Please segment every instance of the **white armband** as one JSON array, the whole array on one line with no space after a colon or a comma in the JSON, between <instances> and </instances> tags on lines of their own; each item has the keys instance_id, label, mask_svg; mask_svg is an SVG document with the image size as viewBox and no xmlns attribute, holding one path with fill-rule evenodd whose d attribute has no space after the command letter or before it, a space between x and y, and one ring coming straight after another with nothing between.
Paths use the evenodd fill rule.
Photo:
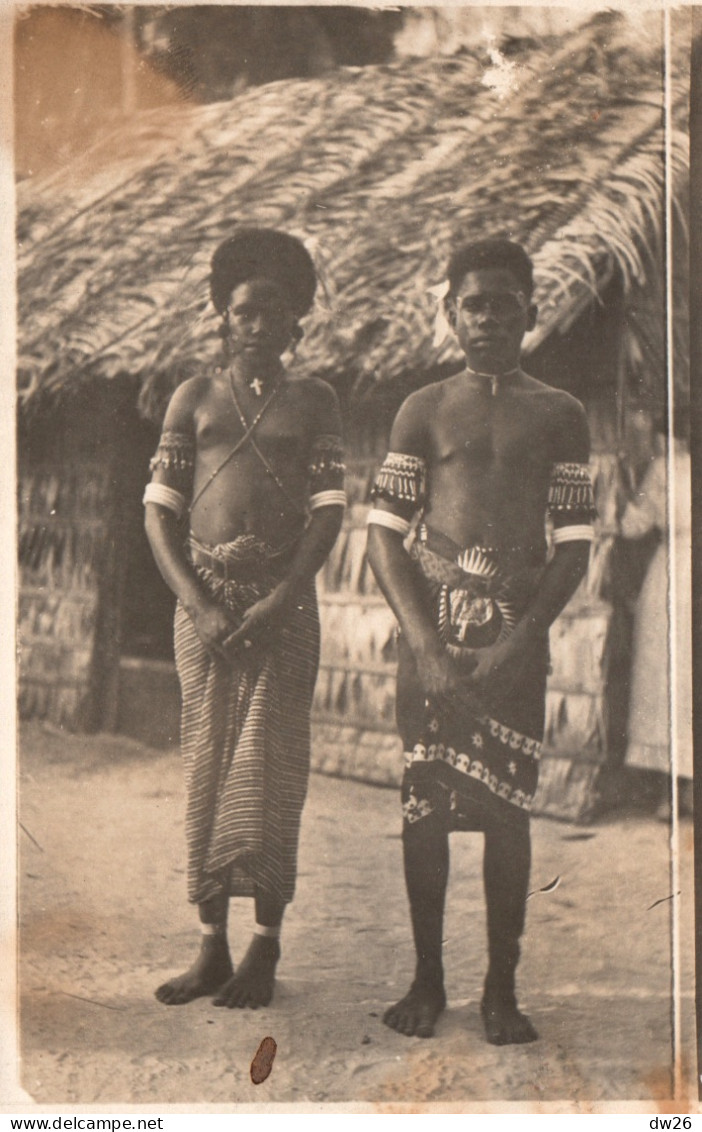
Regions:
<instances>
[{"instance_id":1,"label":"white armband","mask_svg":"<svg viewBox=\"0 0 702 1132\"><path fill-rule=\"evenodd\" d=\"M179 492L164 484L151 482L146 486L143 498L143 504L152 503L158 504L174 512L179 521L187 510L186 498Z\"/></svg>"},{"instance_id":2,"label":"white armband","mask_svg":"<svg viewBox=\"0 0 702 1132\"><path fill-rule=\"evenodd\" d=\"M309 510L313 511L326 506L339 506L346 507L347 500L345 491L341 490L326 490L311 495L309 499Z\"/></svg>"},{"instance_id":3,"label":"white armband","mask_svg":"<svg viewBox=\"0 0 702 1132\"><path fill-rule=\"evenodd\" d=\"M391 512L383 510L374 509L368 514L367 524L385 527L398 533L404 538L409 534L411 527L411 522Z\"/></svg>"},{"instance_id":4,"label":"white armband","mask_svg":"<svg viewBox=\"0 0 702 1132\"><path fill-rule=\"evenodd\" d=\"M593 542L595 535L593 526L588 524L582 524L580 525L573 525L555 528L553 532L552 541L554 545L574 541L586 541Z\"/></svg>"}]
</instances>

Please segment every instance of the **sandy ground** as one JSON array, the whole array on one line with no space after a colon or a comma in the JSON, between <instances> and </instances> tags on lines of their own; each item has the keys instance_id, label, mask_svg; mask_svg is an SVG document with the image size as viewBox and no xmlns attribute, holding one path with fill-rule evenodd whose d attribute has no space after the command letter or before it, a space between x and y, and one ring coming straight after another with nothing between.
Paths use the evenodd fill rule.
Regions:
<instances>
[{"instance_id":1,"label":"sandy ground","mask_svg":"<svg viewBox=\"0 0 702 1132\"><path fill-rule=\"evenodd\" d=\"M255 1013L214 1009L206 998L180 1008L159 1005L152 992L161 979L186 967L198 943L195 916L184 895L183 790L178 755L149 750L119 737L68 737L33 726L24 733L21 776L21 1081L38 1103L125 1104L357 1102L373 1107L442 1103L468 1108L489 1102L562 1103L583 1110L620 1100L654 1101L669 1095L672 1057L670 858L667 827L646 816L621 814L586 828L535 819L533 889L562 877L556 891L531 897L520 977L521 996L542 1037L534 1045L499 1049L485 1044L477 1011L486 956L479 835L454 836L446 940L449 1006L433 1040L407 1039L382 1026L380 1016L406 989L413 964L402 873L398 798L394 791L313 775L303 823L298 892L286 918L279 982L272 1007ZM692 825L682 822L681 932L682 1038L694 1078L692 910L690 905ZM248 1072L256 1049L268 1034L277 1041L277 1054L269 1080L255 1087ZM234 901L229 930L236 959L245 948L253 917L250 902Z\"/></svg>"}]
</instances>

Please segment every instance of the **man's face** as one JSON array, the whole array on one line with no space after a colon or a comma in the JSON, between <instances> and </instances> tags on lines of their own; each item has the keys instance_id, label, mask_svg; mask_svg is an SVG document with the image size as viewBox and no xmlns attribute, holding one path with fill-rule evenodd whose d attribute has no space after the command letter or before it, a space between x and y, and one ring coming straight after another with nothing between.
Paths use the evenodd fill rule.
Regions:
<instances>
[{"instance_id":1,"label":"man's face","mask_svg":"<svg viewBox=\"0 0 702 1132\"><path fill-rule=\"evenodd\" d=\"M481 268L466 274L457 291L447 302L448 317L470 368L479 372L496 373L506 372L519 364L521 345L525 333L534 327L537 312L518 280L509 268Z\"/></svg>"},{"instance_id":2,"label":"man's face","mask_svg":"<svg viewBox=\"0 0 702 1132\"><path fill-rule=\"evenodd\" d=\"M272 281L262 278L256 278L239 285L232 292L228 308L229 342L233 354L254 367L277 360L290 343L296 321L285 291Z\"/></svg>"}]
</instances>

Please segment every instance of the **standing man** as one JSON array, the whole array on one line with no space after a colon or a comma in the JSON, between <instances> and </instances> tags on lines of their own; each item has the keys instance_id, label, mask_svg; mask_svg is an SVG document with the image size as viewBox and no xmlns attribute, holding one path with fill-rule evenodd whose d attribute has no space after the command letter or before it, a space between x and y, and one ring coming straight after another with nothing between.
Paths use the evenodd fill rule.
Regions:
<instances>
[{"instance_id":1,"label":"standing man","mask_svg":"<svg viewBox=\"0 0 702 1132\"><path fill-rule=\"evenodd\" d=\"M531 261L519 244L497 239L472 243L455 252L449 263L445 315L467 359L462 373L414 392L402 405L392 428L389 452L374 486L375 507L369 518L369 557L375 575L400 624L396 714L407 760L402 789L405 873L417 960L415 978L407 995L385 1013L384 1022L402 1034L429 1037L445 1004L442 959L442 925L449 863L448 834L451 829L483 831L489 962L481 1005L487 1040L497 1045L535 1041L537 1032L516 1004L515 983L530 869L529 812L536 786L543 727L549 627L572 595L586 569L595 510L588 469L589 441L584 408L572 396L529 377L520 367L521 342L536 321ZM546 562L545 519L548 510L553 521L553 556ZM409 551L405 543L415 516L420 516Z\"/></svg>"},{"instance_id":2,"label":"standing man","mask_svg":"<svg viewBox=\"0 0 702 1132\"><path fill-rule=\"evenodd\" d=\"M175 618L175 653L182 694L181 742L187 789L188 894L198 906L203 940L197 960L185 973L159 986L155 997L168 1006L217 992L214 1005L257 1008L270 1002L280 950L278 939L285 906L293 898L300 817L307 789L310 753L310 710L318 663L319 627L314 579L336 540L344 509L340 411L334 390L319 379L288 381L280 357L303 334L297 322L311 307L316 286L314 266L304 246L290 235L266 229L241 229L216 249L212 262L211 298L221 318L226 357L220 366L179 386L170 402L145 497L147 534L160 572L178 599ZM227 940L228 897L253 896L256 918L253 937L241 965L234 972Z\"/></svg>"}]
</instances>

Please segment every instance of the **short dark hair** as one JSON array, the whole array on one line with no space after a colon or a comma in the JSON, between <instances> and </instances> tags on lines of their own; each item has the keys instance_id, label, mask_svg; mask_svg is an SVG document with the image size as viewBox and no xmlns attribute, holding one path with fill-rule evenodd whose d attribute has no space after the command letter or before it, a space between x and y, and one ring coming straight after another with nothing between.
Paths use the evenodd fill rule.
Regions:
<instances>
[{"instance_id":1,"label":"short dark hair","mask_svg":"<svg viewBox=\"0 0 702 1132\"><path fill-rule=\"evenodd\" d=\"M531 298L534 287L532 261L522 246L505 238L494 238L470 242L457 249L451 256L448 267L448 279L450 287L450 294L455 294L466 275L472 271L488 268L507 268L513 273L526 292L527 297Z\"/></svg>"},{"instance_id":2,"label":"short dark hair","mask_svg":"<svg viewBox=\"0 0 702 1132\"><path fill-rule=\"evenodd\" d=\"M257 276L268 279L278 284L286 293L295 316L299 318L308 312L312 304L316 288L316 272L310 255L300 240L290 234L272 229L242 227L216 248L211 261L210 290L213 303L219 314L225 314L233 289Z\"/></svg>"}]
</instances>

